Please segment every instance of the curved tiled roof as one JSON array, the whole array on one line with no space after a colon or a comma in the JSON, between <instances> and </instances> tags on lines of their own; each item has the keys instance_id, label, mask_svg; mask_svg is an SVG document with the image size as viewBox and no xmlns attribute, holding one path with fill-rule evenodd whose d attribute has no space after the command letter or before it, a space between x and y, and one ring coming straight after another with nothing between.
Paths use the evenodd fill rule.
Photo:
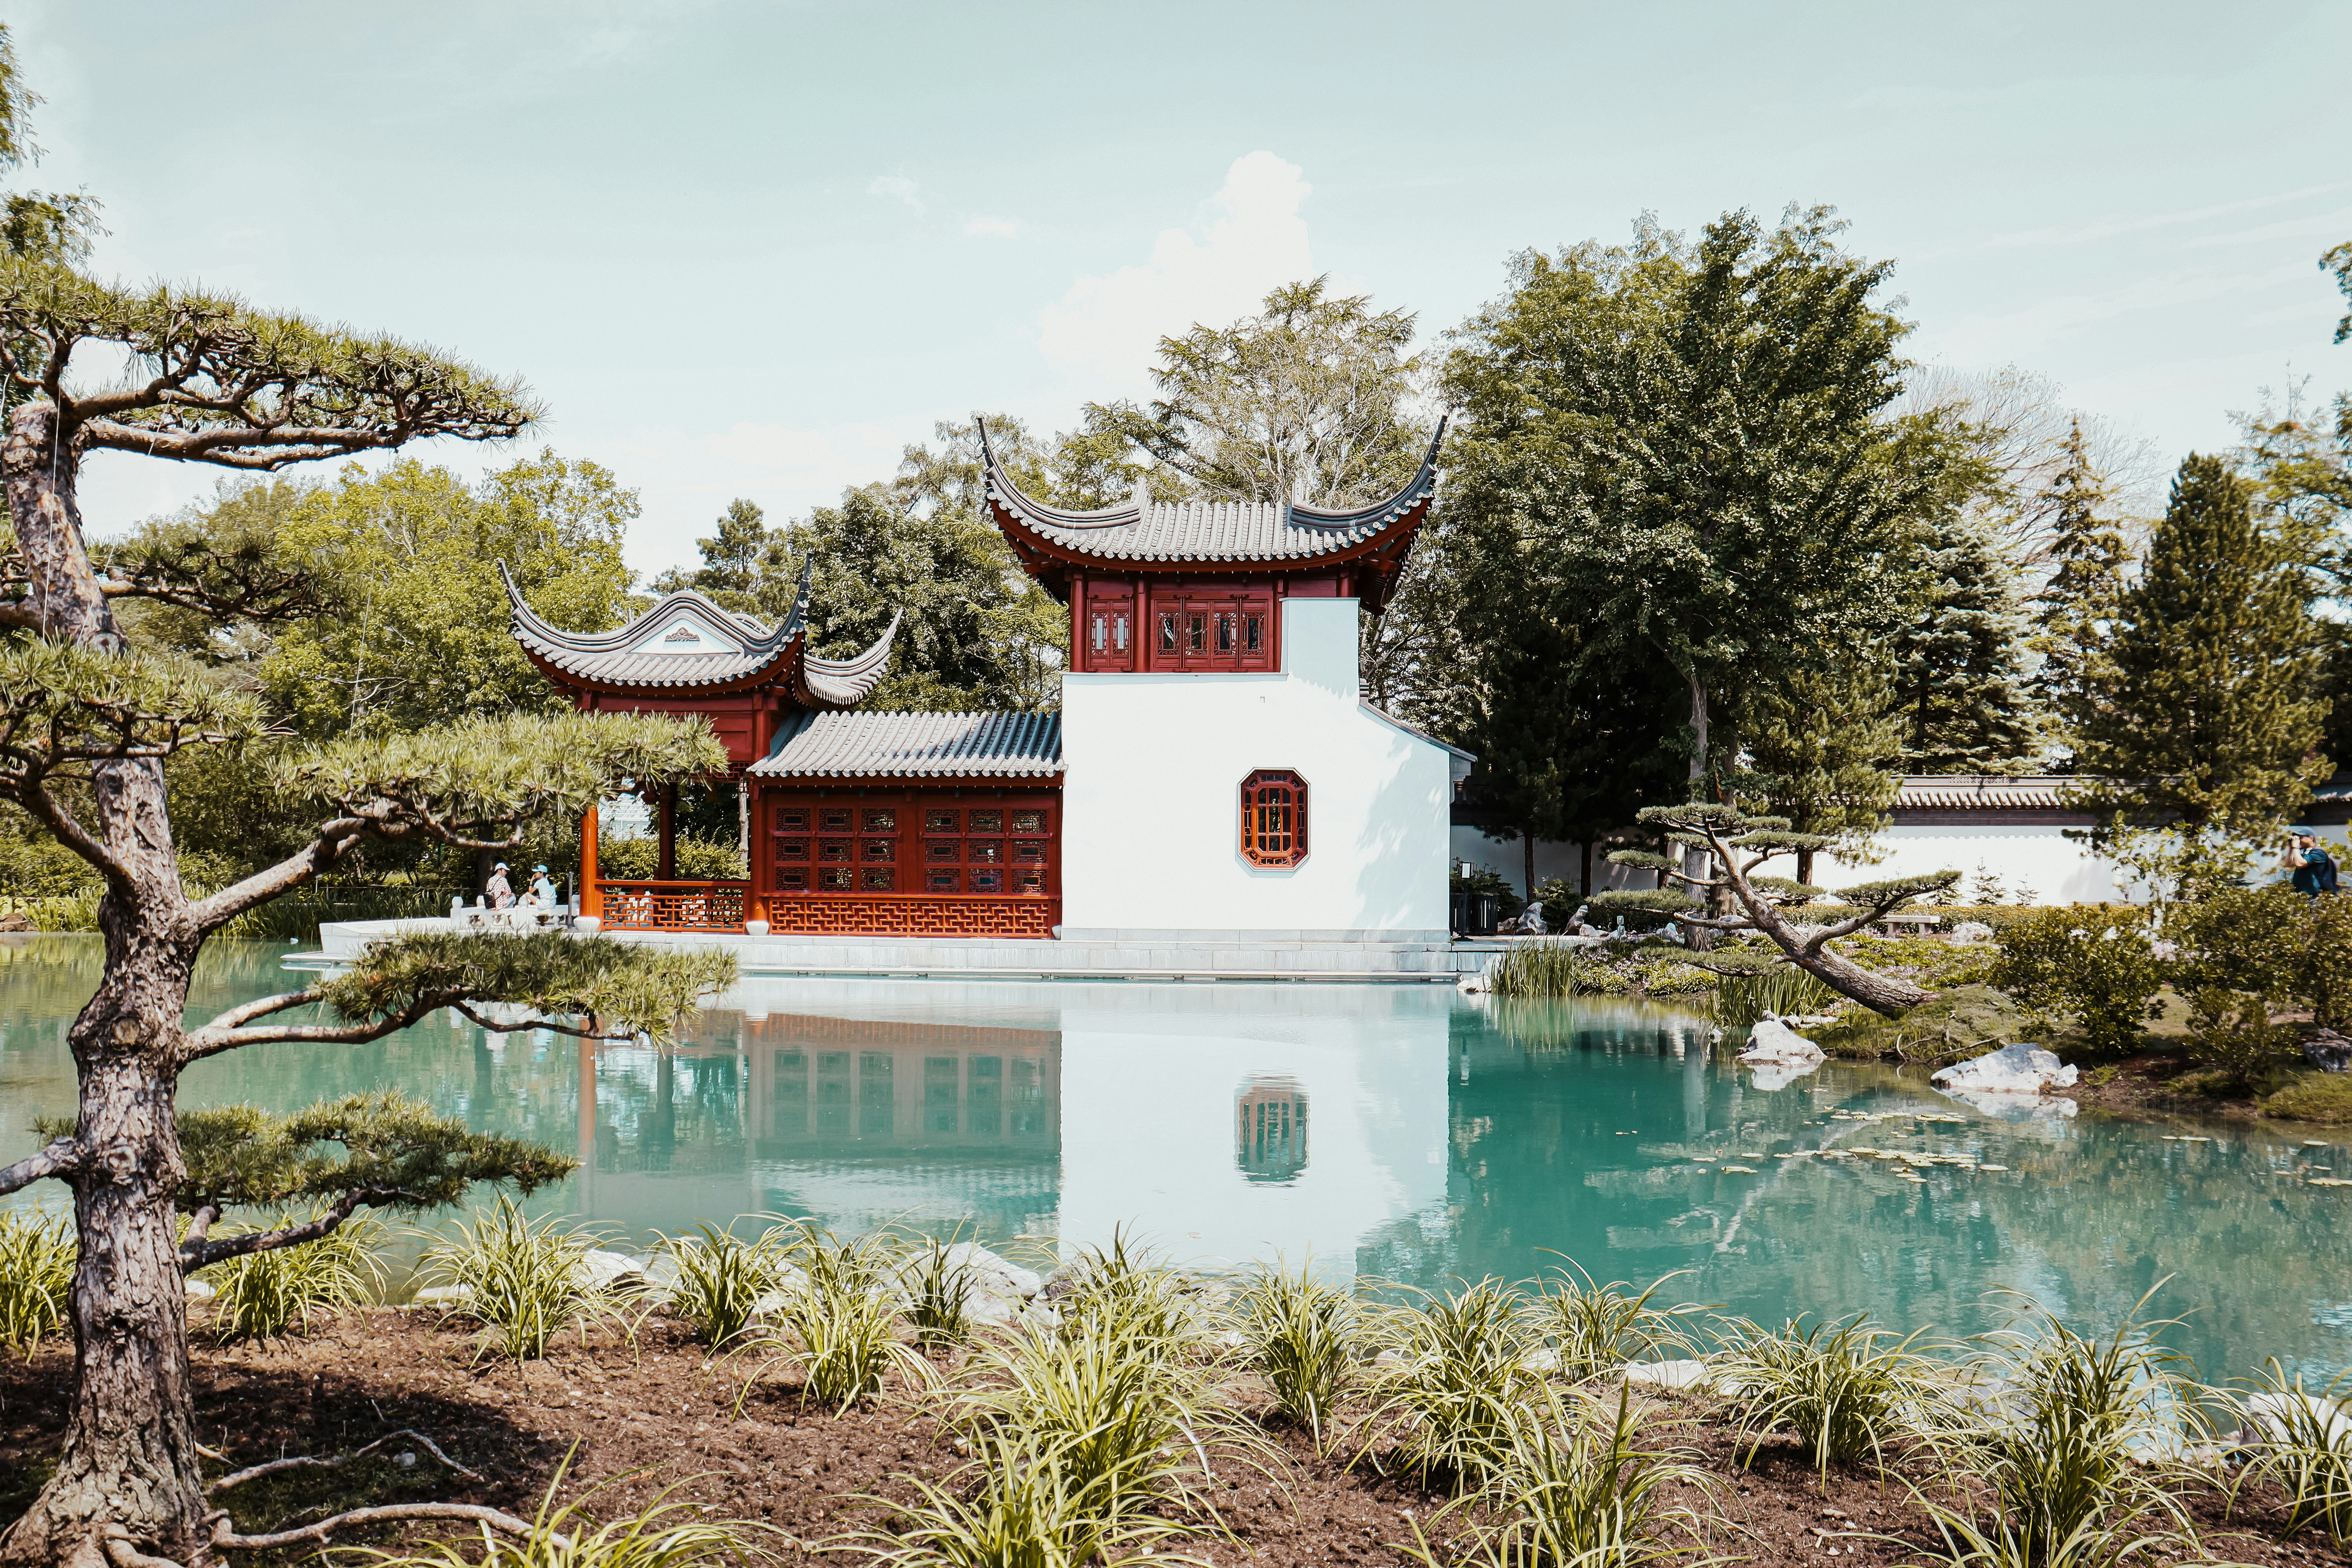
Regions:
<instances>
[{"instance_id":1,"label":"curved tiled roof","mask_svg":"<svg viewBox=\"0 0 2352 1568\"><path fill-rule=\"evenodd\" d=\"M898 616L871 647L847 660L827 660L805 654L806 613L812 584L813 561L804 563L794 604L782 622L772 629L754 616L729 611L693 589L671 592L618 630L584 634L552 626L531 610L502 562L499 567L510 602L510 630L525 652L550 672L604 686L642 689L739 686L771 675L788 680L798 699L814 707L848 707L868 695L886 672Z\"/></svg>"},{"instance_id":2,"label":"curved tiled roof","mask_svg":"<svg viewBox=\"0 0 2352 1568\"><path fill-rule=\"evenodd\" d=\"M2060 792L2078 780L2052 775L1913 775L1903 778L1894 806L1895 810L1950 812L2065 811Z\"/></svg>"},{"instance_id":3,"label":"curved tiled roof","mask_svg":"<svg viewBox=\"0 0 2352 1568\"><path fill-rule=\"evenodd\" d=\"M759 777L1056 777L1063 770L1060 715L1048 713L825 712L802 715L787 721L773 752L747 771Z\"/></svg>"},{"instance_id":4,"label":"curved tiled roof","mask_svg":"<svg viewBox=\"0 0 2352 1568\"><path fill-rule=\"evenodd\" d=\"M1272 502L1155 502L1139 499L1097 511L1072 511L1047 506L1021 493L996 460L982 427L986 494L1002 525L1019 530L1042 543L1105 563L1213 563L1239 564L1307 562L1339 554L1364 543L1427 506L1436 488L1436 458L1445 427L1443 420L1415 475L1395 494L1368 506L1346 510Z\"/></svg>"}]
</instances>

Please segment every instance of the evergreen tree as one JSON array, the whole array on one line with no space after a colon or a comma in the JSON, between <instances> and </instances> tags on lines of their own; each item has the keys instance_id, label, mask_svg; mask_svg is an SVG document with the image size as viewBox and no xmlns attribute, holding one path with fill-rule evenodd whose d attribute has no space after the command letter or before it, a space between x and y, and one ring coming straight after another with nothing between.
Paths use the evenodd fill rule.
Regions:
<instances>
[{"instance_id":1,"label":"evergreen tree","mask_svg":"<svg viewBox=\"0 0 2352 1568\"><path fill-rule=\"evenodd\" d=\"M1909 771L1919 773L2011 772L2029 763L2040 748L2045 726L2025 677L2026 626L2000 548L1984 521L1957 510L1936 525L1913 560L1905 621L1892 638L1892 710L1899 719L1901 748Z\"/></svg>"},{"instance_id":2,"label":"evergreen tree","mask_svg":"<svg viewBox=\"0 0 2352 1568\"><path fill-rule=\"evenodd\" d=\"M2328 772L2317 750L2328 703L2315 692L2321 644L2312 614L2315 583L2294 544L2256 513L2248 485L2217 458L2193 455L2179 469L2166 513L2156 528L2142 574L2116 602L2114 627L2086 668L2076 754L2086 781L2074 798L2109 819L2094 838L2105 847L2136 825L2176 821L2189 838L2261 839L2311 797L2309 784Z\"/></svg>"},{"instance_id":3,"label":"evergreen tree","mask_svg":"<svg viewBox=\"0 0 2352 1568\"><path fill-rule=\"evenodd\" d=\"M2107 500L2104 481L2090 458L2078 421L2071 429L2063 460L2046 490L2051 518L2050 576L2033 598L2033 647L2042 658L2032 687L2046 710L2072 731L2089 717L2087 674L2120 600L2131 556L2121 531L2099 515Z\"/></svg>"},{"instance_id":4,"label":"evergreen tree","mask_svg":"<svg viewBox=\"0 0 2352 1568\"><path fill-rule=\"evenodd\" d=\"M1869 837L1884 827L1900 784L1899 762L1904 747L1905 719L1892 710L1885 674L1865 665L1826 670L1792 670L1775 686L1753 693L1742 726L1747 764L1736 785L1740 800L1788 819L1794 833L1821 839L1842 860L1867 859ZM1809 844L1797 847L1796 881L1811 884L1816 848Z\"/></svg>"}]
</instances>

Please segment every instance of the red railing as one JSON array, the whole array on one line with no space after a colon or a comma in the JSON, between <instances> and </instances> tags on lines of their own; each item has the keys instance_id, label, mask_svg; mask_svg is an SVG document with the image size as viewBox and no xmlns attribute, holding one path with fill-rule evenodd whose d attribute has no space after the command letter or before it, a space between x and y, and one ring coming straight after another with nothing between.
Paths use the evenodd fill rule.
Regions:
<instances>
[{"instance_id":1,"label":"red railing","mask_svg":"<svg viewBox=\"0 0 2352 1568\"><path fill-rule=\"evenodd\" d=\"M777 892L767 899L772 930L778 934L1049 938L1061 917L1059 898L923 895L790 895Z\"/></svg>"},{"instance_id":2,"label":"red railing","mask_svg":"<svg viewBox=\"0 0 2352 1568\"><path fill-rule=\"evenodd\" d=\"M628 880L600 881L596 885L602 899L604 924L607 929L740 931L743 929L750 883L746 881Z\"/></svg>"}]
</instances>

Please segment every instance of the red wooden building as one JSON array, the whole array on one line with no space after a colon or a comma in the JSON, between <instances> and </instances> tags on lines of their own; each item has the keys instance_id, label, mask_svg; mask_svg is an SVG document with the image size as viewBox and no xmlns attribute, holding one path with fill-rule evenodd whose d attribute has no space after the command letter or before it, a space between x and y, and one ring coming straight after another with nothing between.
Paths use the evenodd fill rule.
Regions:
<instances>
[{"instance_id":1,"label":"red wooden building","mask_svg":"<svg viewBox=\"0 0 2352 1568\"><path fill-rule=\"evenodd\" d=\"M533 613L509 578L512 634L535 668L583 710L704 716L727 749L728 773L746 792L750 874L742 880L683 879L675 876L676 787L647 792L658 825L657 868L652 879L619 879L599 874L594 814L583 822L582 912L617 929L741 931L752 921L782 932L1045 936L1058 918L1059 724L1055 715L847 712L875 688L887 666L897 623L860 656L837 661L815 657L807 649L807 573L796 605L778 626L724 609L695 591L669 594L621 629L592 635L556 628Z\"/></svg>"}]
</instances>

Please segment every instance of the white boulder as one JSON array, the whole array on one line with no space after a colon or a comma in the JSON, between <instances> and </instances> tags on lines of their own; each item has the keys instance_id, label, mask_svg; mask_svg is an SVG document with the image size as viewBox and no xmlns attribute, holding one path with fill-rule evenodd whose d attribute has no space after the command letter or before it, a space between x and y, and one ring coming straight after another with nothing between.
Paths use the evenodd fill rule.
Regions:
<instances>
[{"instance_id":1,"label":"white boulder","mask_svg":"<svg viewBox=\"0 0 2352 1568\"><path fill-rule=\"evenodd\" d=\"M1825 1060L1825 1053L1813 1042L1799 1035L1776 1016L1769 1014L1751 1027L1748 1046L1739 1056L1738 1060L1748 1065L1767 1064L1786 1067L1800 1067Z\"/></svg>"},{"instance_id":2,"label":"white boulder","mask_svg":"<svg viewBox=\"0 0 2352 1568\"><path fill-rule=\"evenodd\" d=\"M2240 1435L2241 1442L2298 1440L2318 1430L2331 1447L2340 1447L2352 1431L2352 1411L2341 1401L2294 1391L2268 1391L2253 1394L2245 1401L2246 1423Z\"/></svg>"},{"instance_id":3,"label":"white boulder","mask_svg":"<svg viewBox=\"0 0 2352 1568\"><path fill-rule=\"evenodd\" d=\"M187 1300L193 1302L212 1300L217 1297L218 1292L215 1287L208 1281L190 1276L184 1280L184 1288Z\"/></svg>"},{"instance_id":4,"label":"white boulder","mask_svg":"<svg viewBox=\"0 0 2352 1568\"><path fill-rule=\"evenodd\" d=\"M1647 1363L1629 1363L1620 1369L1627 1384L1634 1387L1677 1391L1708 1389L1713 1382L1712 1373L1705 1363L1695 1359L1680 1359Z\"/></svg>"},{"instance_id":5,"label":"white boulder","mask_svg":"<svg viewBox=\"0 0 2352 1568\"><path fill-rule=\"evenodd\" d=\"M1951 929L1951 936L1954 942L1963 943L1979 943L1991 942L1995 935L1992 926L1981 921L1968 921L1956 923Z\"/></svg>"},{"instance_id":6,"label":"white boulder","mask_svg":"<svg viewBox=\"0 0 2352 1568\"><path fill-rule=\"evenodd\" d=\"M2017 1042L1984 1056L1944 1068L1932 1075L1929 1082L1949 1093L2041 1096L2054 1088L2073 1087L2077 1078L2077 1068L2062 1065L2055 1054L2025 1042Z\"/></svg>"},{"instance_id":7,"label":"white boulder","mask_svg":"<svg viewBox=\"0 0 2352 1568\"><path fill-rule=\"evenodd\" d=\"M610 1290L625 1284L643 1284L646 1269L638 1258L619 1252L602 1249L588 1249L582 1254L579 1262L579 1276L583 1286L591 1289Z\"/></svg>"}]
</instances>

